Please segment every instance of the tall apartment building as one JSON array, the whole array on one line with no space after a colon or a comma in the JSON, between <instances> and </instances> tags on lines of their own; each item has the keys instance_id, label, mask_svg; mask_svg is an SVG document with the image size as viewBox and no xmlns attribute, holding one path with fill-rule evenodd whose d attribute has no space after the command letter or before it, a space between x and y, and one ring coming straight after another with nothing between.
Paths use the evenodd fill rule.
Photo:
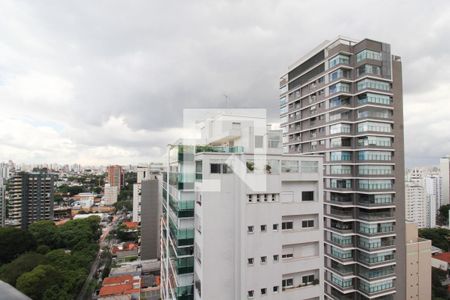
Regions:
<instances>
[{"instance_id":1,"label":"tall apartment building","mask_svg":"<svg viewBox=\"0 0 450 300\"><path fill-rule=\"evenodd\" d=\"M442 193L441 197L442 205L450 204L450 155L441 158L440 161L440 169L441 185Z\"/></svg>"},{"instance_id":2,"label":"tall apartment building","mask_svg":"<svg viewBox=\"0 0 450 300\"><path fill-rule=\"evenodd\" d=\"M325 294L328 299L405 299L405 246L404 167L402 83L401 58L391 54L389 44L368 39L357 41L345 38L338 38L332 41L325 41L290 67L288 73L280 77L280 110L285 152L324 155L325 225Z\"/></svg>"},{"instance_id":3,"label":"tall apartment building","mask_svg":"<svg viewBox=\"0 0 450 300\"><path fill-rule=\"evenodd\" d=\"M54 183L56 175L42 172L36 173L19 172L12 176L9 182L10 186L9 195L9 201L8 206L9 210L9 214L8 218L12 225L26 229L31 224L36 221L43 220L53 220L53 205Z\"/></svg>"},{"instance_id":4,"label":"tall apartment building","mask_svg":"<svg viewBox=\"0 0 450 300\"><path fill-rule=\"evenodd\" d=\"M161 208L160 203L160 193L159 188L160 184L157 175L151 175L141 181L141 191L142 195L140 204L142 216L140 227L141 234L140 257L143 260L160 258L160 214Z\"/></svg>"},{"instance_id":5,"label":"tall apartment building","mask_svg":"<svg viewBox=\"0 0 450 300\"><path fill-rule=\"evenodd\" d=\"M162 188L162 202L161 253L162 299L323 299L323 193L322 158L317 156L303 156L295 154L282 154L280 130L273 131L255 124L259 122L258 118L227 115L220 115L204 122L202 130L202 140L195 145L179 144L172 146L169 157L170 167L163 177Z\"/></svg>"},{"instance_id":6,"label":"tall apartment building","mask_svg":"<svg viewBox=\"0 0 450 300\"><path fill-rule=\"evenodd\" d=\"M6 206L5 191L5 187L4 182L0 177L0 227L1 227L5 226L6 214Z\"/></svg>"},{"instance_id":7,"label":"tall apartment building","mask_svg":"<svg viewBox=\"0 0 450 300\"><path fill-rule=\"evenodd\" d=\"M122 167L122 166L117 165L107 166L108 183L112 186L117 186L119 190L124 187L124 171Z\"/></svg>"},{"instance_id":8,"label":"tall apartment building","mask_svg":"<svg viewBox=\"0 0 450 300\"><path fill-rule=\"evenodd\" d=\"M436 219L439 209L442 205L441 184L441 177L437 174L428 174L425 178L425 183L427 202L429 206L429 213L427 216L428 220L426 221L429 223L429 227L433 228L436 227Z\"/></svg>"},{"instance_id":9,"label":"tall apartment building","mask_svg":"<svg viewBox=\"0 0 450 300\"><path fill-rule=\"evenodd\" d=\"M144 166L138 166L136 170L137 174L137 181L133 186L133 205L132 218L133 222L141 222L141 186L142 180L146 178L150 173L150 171L148 167Z\"/></svg>"},{"instance_id":10,"label":"tall apartment building","mask_svg":"<svg viewBox=\"0 0 450 300\"><path fill-rule=\"evenodd\" d=\"M426 192L423 185L417 182L411 181L406 181L405 186L405 216L407 221L412 222L417 225L418 228L424 228L428 227L428 220L430 213L427 201Z\"/></svg>"}]
</instances>

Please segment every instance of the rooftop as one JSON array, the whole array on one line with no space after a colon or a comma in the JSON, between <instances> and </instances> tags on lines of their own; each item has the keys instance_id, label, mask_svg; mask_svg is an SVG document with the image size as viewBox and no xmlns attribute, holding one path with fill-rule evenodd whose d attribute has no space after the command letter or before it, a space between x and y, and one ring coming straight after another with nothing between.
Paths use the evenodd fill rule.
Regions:
<instances>
[{"instance_id":1,"label":"rooftop","mask_svg":"<svg viewBox=\"0 0 450 300\"><path fill-rule=\"evenodd\" d=\"M442 253L438 253L433 256L433 258L449 263L450 263L450 252L444 252Z\"/></svg>"}]
</instances>

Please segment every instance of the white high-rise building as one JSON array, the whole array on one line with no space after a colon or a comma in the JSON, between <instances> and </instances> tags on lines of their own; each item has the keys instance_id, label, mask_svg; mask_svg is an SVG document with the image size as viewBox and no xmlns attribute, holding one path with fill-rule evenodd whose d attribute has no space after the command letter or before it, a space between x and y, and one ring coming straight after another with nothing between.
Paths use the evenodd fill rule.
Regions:
<instances>
[{"instance_id":1,"label":"white high-rise building","mask_svg":"<svg viewBox=\"0 0 450 300\"><path fill-rule=\"evenodd\" d=\"M5 225L6 213L6 206L5 191L5 187L3 183L3 181L0 177L0 227L2 227Z\"/></svg>"},{"instance_id":2,"label":"white high-rise building","mask_svg":"<svg viewBox=\"0 0 450 300\"><path fill-rule=\"evenodd\" d=\"M441 187L441 205L443 205L450 204L450 155L441 158L440 161L440 167Z\"/></svg>"},{"instance_id":3,"label":"white high-rise building","mask_svg":"<svg viewBox=\"0 0 450 300\"><path fill-rule=\"evenodd\" d=\"M427 222L430 228L436 227L436 218L438 211L441 206L442 199L441 192L441 177L436 174L430 174L425 177L425 185L427 201L427 205L429 206L427 218Z\"/></svg>"},{"instance_id":4,"label":"white high-rise building","mask_svg":"<svg viewBox=\"0 0 450 300\"><path fill-rule=\"evenodd\" d=\"M163 219L161 233L161 257L162 299L323 299L324 278L323 219L323 193L322 158L318 156L304 156L296 154L282 154L280 130L267 130L266 124L259 126L261 119L230 115L221 115L205 121L202 131L202 143L172 145L169 158L170 167L163 177L162 192Z\"/></svg>"},{"instance_id":5,"label":"white high-rise building","mask_svg":"<svg viewBox=\"0 0 450 300\"><path fill-rule=\"evenodd\" d=\"M104 188L104 192L103 201L105 205L112 205L116 203L118 199L119 189L119 187L117 186L112 186L109 184L105 184Z\"/></svg>"},{"instance_id":6,"label":"white high-rise building","mask_svg":"<svg viewBox=\"0 0 450 300\"><path fill-rule=\"evenodd\" d=\"M133 184L133 207L132 218L133 222L140 222L141 220L140 216L141 210L141 184L142 180L146 178L148 176L149 172L149 167L137 166L137 183Z\"/></svg>"},{"instance_id":7,"label":"white high-rise building","mask_svg":"<svg viewBox=\"0 0 450 300\"><path fill-rule=\"evenodd\" d=\"M427 217L428 213L426 199L427 199L425 191L423 185L417 182L411 181L406 181L405 183L406 209L405 214L406 220L412 222L416 224L418 228L423 228L427 227Z\"/></svg>"}]
</instances>

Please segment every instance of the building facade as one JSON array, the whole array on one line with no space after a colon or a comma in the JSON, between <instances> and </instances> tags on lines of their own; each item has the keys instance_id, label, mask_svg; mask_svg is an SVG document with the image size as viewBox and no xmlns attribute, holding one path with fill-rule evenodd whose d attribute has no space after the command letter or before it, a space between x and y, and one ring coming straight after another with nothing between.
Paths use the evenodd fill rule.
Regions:
<instances>
[{"instance_id":1,"label":"building facade","mask_svg":"<svg viewBox=\"0 0 450 300\"><path fill-rule=\"evenodd\" d=\"M442 205L450 204L450 155L441 158L440 161L440 167L441 187L441 197Z\"/></svg>"},{"instance_id":2,"label":"building facade","mask_svg":"<svg viewBox=\"0 0 450 300\"><path fill-rule=\"evenodd\" d=\"M432 276L431 272L432 268L431 259L432 261L431 245L431 241L423 239L418 237L418 233L417 226L413 223L406 223L406 264L407 268L406 273L406 280L407 290L405 299L417 300L428 299L432 298L431 292L432 290Z\"/></svg>"},{"instance_id":3,"label":"building facade","mask_svg":"<svg viewBox=\"0 0 450 300\"><path fill-rule=\"evenodd\" d=\"M141 201L139 204L141 208L142 218L140 218L141 226L140 225L141 235L140 256L142 260L155 259L160 257L160 199L159 195L160 181L156 175L152 175L141 181Z\"/></svg>"},{"instance_id":4,"label":"building facade","mask_svg":"<svg viewBox=\"0 0 450 300\"><path fill-rule=\"evenodd\" d=\"M43 173L35 173L19 172L12 176L9 182L10 186L9 195L9 204L8 202L9 214L8 219L12 225L19 227L23 229L27 229L29 225L36 221L43 220L53 220L53 208L54 182L57 175L41 172Z\"/></svg>"},{"instance_id":5,"label":"building facade","mask_svg":"<svg viewBox=\"0 0 450 300\"><path fill-rule=\"evenodd\" d=\"M124 171L122 167L122 166L117 165L107 166L108 184L109 182L110 186L114 186L118 187L119 190L124 187Z\"/></svg>"},{"instance_id":6,"label":"building facade","mask_svg":"<svg viewBox=\"0 0 450 300\"><path fill-rule=\"evenodd\" d=\"M162 192L162 208L161 251L162 299L323 299L324 278L323 267L323 201L322 157L317 156L283 155L281 145L281 130L268 131L265 125L258 128L253 119L228 115L220 115L204 122L201 142L196 145L179 144L172 146L169 159L170 167L163 177Z\"/></svg>"},{"instance_id":7,"label":"building facade","mask_svg":"<svg viewBox=\"0 0 450 300\"><path fill-rule=\"evenodd\" d=\"M119 187L117 186L112 186L109 184L105 184L104 189L103 201L105 205L113 205L117 202L119 193Z\"/></svg>"},{"instance_id":8,"label":"building facade","mask_svg":"<svg viewBox=\"0 0 450 300\"><path fill-rule=\"evenodd\" d=\"M5 190L5 186L3 181L0 177L0 227L1 227L5 226L6 216L6 207Z\"/></svg>"},{"instance_id":9,"label":"building facade","mask_svg":"<svg viewBox=\"0 0 450 300\"><path fill-rule=\"evenodd\" d=\"M428 222L430 214L425 190L423 185L419 183L411 181L406 181L405 186L405 199L406 203L405 208L405 216L407 221L412 222L416 224L418 228L425 228L429 227Z\"/></svg>"},{"instance_id":10,"label":"building facade","mask_svg":"<svg viewBox=\"0 0 450 300\"><path fill-rule=\"evenodd\" d=\"M391 54L390 44L366 39L359 41L346 38L339 38L333 41L325 41L290 67L288 73L280 77L280 110L284 148L287 153L324 154L325 226L325 296L331 299L405 299L406 286L405 279L405 228L403 119L401 58Z\"/></svg>"},{"instance_id":11,"label":"building facade","mask_svg":"<svg viewBox=\"0 0 450 300\"><path fill-rule=\"evenodd\" d=\"M437 174L428 174L425 178L425 186L426 192L427 202L429 206L429 213L427 216L427 220L429 227L433 228L436 227L436 220L439 209L442 205L441 184L441 177Z\"/></svg>"}]
</instances>

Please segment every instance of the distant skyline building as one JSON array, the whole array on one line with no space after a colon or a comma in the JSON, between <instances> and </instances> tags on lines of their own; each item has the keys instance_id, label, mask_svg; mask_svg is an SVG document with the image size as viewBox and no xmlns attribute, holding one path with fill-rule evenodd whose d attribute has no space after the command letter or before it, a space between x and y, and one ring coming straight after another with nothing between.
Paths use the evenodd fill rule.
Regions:
<instances>
[{"instance_id":1,"label":"distant skyline building","mask_svg":"<svg viewBox=\"0 0 450 300\"><path fill-rule=\"evenodd\" d=\"M5 187L4 182L0 177L0 227L1 227L5 226L6 216L6 206L5 191Z\"/></svg>"},{"instance_id":2,"label":"distant skyline building","mask_svg":"<svg viewBox=\"0 0 450 300\"><path fill-rule=\"evenodd\" d=\"M141 241L140 256L142 260L155 259L160 257L160 212L161 208L160 195L160 184L156 175L149 175L149 176L141 181L141 200L140 205L142 216L140 222Z\"/></svg>"},{"instance_id":3,"label":"distant skyline building","mask_svg":"<svg viewBox=\"0 0 450 300\"><path fill-rule=\"evenodd\" d=\"M54 182L56 178L56 175L42 172L38 173L19 172L12 176L9 182L10 187L9 194L9 201L8 206L9 212L8 221L10 221L10 225L16 226L26 230L29 225L36 221L43 220L53 220L53 210Z\"/></svg>"},{"instance_id":4,"label":"distant skyline building","mask_svg":"<svg viewBox=\"0 0 450 300\"><path fill-rule=\"evenodd\" d=\"M443 205L450 204L450 155L441 158L440 161L440 167L441 187L441 205Z\"/></svg>"},{"instance_id":5,"label":"distant skyline building","mask_svg":"<svg viewBox=\"0 0 450 300\"><path fill-rule=\"evenodd\" d=\"M164 173L162 185L161 272L162 299L288 299L323 299L323 192L322 157L282 154L280 130L268 130L264 120L251 116L224 114L204 120L201 140L192 143L184 141L171 146L168 173Z\"/></svg>"},{"instance_id":6,"label":"distant skyline building","mask_svg":"<svg viewBox=\"0 0 450 300\"><path fill-rule=\"evenodd\" d=\"M390 44L369 39L357 40L340 37L334 40L324 42L290 66L288 72L280 77L280 114L284 148L287 153L318 154L324 155L325 200L325 294L327 299L406 299L405 264L405 219L404 152L402 78L402 65L400 56L392 55Z\"/></svg>"},{"instance_id":7,"label":"distant skyline building","mask_svg":"<svg viewBox=\"0 0 450 300\"><path fill-rule=\"evenodd\" d=\"M124 186L124 171L122 167L123 166L116 165L112 165L107 167L107 180L110 185L111 186L115 186L119 188L119 192Z\"/></svg>"},{"instance_id":8,"label":"distant skyline building","mask_svg":"<svg viewBox=\"0 0 450 300\"><path fill-rule=\"evenodd\" d=\"M429 207L427 217L427 224L432 228L436 227L437 223L436 222L437 215L442 204L442 200L441 189L442 191L441 182L441 178L439 174L427 174L425 178L425 186L427 201Z\"/></svg>"},{"instance_id":9,"label":"distant skyline building","mask_svg":"<svg viewBox=\"0 0 450 300\"><path fill-rule=\"evenodd\" d=\"M429 213L427 205L427 199L424 187L421 183L412 181L406 181L405 184L405 199L406 203L405 207L406 219L407 221L412 222L416 224L418 228L424 228L429 227L427 223L427 217Z\"/></svg>"},{"instance_id":10,"label":"distant skyline building","mask_svg":"<svg viewBox=\"0 0 450 300\"><path fill-rule=\"evenodd\" d=\"M117 186L112 186L109 184L105 184L104 189L103 201L105 205L109 205L107 206L113 205L117 202L118 198L119 191L119 187Z\"/></svg>"}]
</instances>

